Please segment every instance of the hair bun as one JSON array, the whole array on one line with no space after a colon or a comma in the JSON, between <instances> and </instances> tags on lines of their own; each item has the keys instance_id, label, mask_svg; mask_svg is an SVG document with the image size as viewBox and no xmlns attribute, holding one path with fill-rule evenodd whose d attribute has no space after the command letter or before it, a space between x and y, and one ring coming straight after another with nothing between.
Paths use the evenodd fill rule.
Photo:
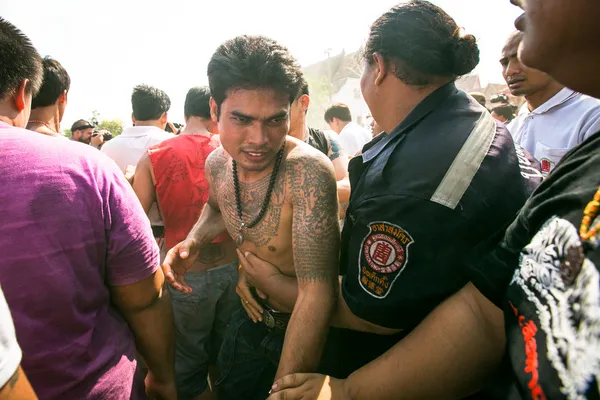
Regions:
<instances>
[{"instance_id":1,"label":"hair bun","mask_svg":"<svg viewBox=\"0 0 600 400\"><path fill-rule=\"evenodd\" d=\"M479 63L480 59L480 53L475 36L468 34L463 34L455 36L456 43L455 43L453 55L453 66L452 70L455 75L460 76L467 74L474 70Z\"/></svg>"}]
</instances>

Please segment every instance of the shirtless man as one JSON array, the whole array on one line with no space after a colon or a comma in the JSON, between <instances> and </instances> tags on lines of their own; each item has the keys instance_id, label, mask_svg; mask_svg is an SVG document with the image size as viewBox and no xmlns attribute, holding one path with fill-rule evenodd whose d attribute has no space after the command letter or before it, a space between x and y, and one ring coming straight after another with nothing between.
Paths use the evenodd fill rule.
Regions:
<instances>
[{"instance_id":1,"label":"shirtless man","mask_svg":"<svg viewBox=\"0 0 600 400\"><path fill-rule=\"evenodd\" d=\"M283 274L297 277L298 294L292 310L270 300L266 292L259 299L264 307L264 314L253 322L244 310L239 309L230 320L217 362L221 377L215 382L223 399L265 399L275 378L294 372L311 371L318 366L337 293L339 240L336 183L333 167L325 155L303 142L288 136L291 105L299 93L302 71L287 49L268 38L256 36L241 36L227 42L218 48L208 66L212 116L218 123L222 147L214 151L207 159L206 170L211 194L199 220L186 239L169 251L163 266L169 281L177 290L190 291L182 276L200 253L200 247L212 241L225 227L238 246L238 254L250 251L278 266ZM238 279L245 280L242 268Z\"/></svg>"}]
</instances>

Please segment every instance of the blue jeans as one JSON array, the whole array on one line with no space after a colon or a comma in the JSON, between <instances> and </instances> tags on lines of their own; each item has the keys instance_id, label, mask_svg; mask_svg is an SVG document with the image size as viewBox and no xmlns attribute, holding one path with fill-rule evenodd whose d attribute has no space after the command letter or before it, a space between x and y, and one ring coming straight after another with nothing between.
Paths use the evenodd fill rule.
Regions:
<instances>
[{"instance_id":1,"label":"blue jeans","mask_svg":"<svg viewBox=\"0 0 600 400\"><path fill-rule=\"evenodd\" d=\"M265 400L273 383L282 351L285 335L285 331L277 329L269 329L262 322L255 323L249 319L244 309L240 309L233 314L226 329L224 339L218 356L217 367L220 373L220 377L216 383L217 391L221 400Z\"/></svg>"},{"instance_id":2,"label":"blue jeans","mask_svg":"<svg viewBox=\"0 0 600 400\"><path fill-rule=\"evenodd\" d=\"M234 262L202 272L192 272L184 274L186 281L192 288L192 293L188 294L181 293L169 287L172 302L176 332L175 374L179 398L184 400L196 397L207 389L207 381L208 365L215 363L226 329L229 319L239 306L240 301L235 291L237 283L237 271L238 263Z\"/></svg>"}]
</instances>

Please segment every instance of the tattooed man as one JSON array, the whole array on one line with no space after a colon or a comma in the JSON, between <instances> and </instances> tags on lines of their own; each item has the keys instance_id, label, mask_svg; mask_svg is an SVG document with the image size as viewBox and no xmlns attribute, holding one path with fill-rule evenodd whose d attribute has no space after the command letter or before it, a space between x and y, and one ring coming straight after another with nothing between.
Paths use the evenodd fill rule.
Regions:
<instances>
[{"instance_id":1,"label":"tattooed man","mask_svg":"<svg viewBox=\"0 0 600 400\"><path fill-rule=\"evenodd\" d=\"M252 288L254 301L261 302L263 313L251 317L250 301L243 297L242 308L230 320L217 362L220 376L216 383L222 399L266 399L274 379L290 373L313 371L318 365L337 294L339 233L335 174L331 163L325 155L303 142L288 136L291 104L297 98L303 77L299 66L288 50L271 39L255 36L241 36L226 42L217 49L208 66L212 116L218 123L222 147L214 151L206 161L206 174L210 188L210 196L199 220L186 239L170 250L163 266L172 285L181 291L190 291L183 277L186 269L201 252L200 248L211 241L225 228L236 243L240 252L251 251L275 264L283 274L297 277L298 292L293 309L289 309L268 298L270 293ZM253 282L245 282L244 269L239 269L239 279L248 287L253 287Z\"/></svg>"}]
</instances>

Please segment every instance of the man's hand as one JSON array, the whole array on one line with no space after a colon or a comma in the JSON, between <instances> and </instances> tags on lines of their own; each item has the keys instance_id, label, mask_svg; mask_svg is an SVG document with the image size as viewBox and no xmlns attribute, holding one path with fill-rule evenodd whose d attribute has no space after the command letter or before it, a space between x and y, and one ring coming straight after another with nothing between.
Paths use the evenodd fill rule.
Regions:
<instances>
[{"instance_id":1,"label":"man's hand","mask_svg":"<svg viewBox=\"0 0 600 400\"><path fill-rule=\"evenodd\" d=\"M145 382L146 392L150 400L177 400L177 394L176 385L174 381L168 382L162 382L158 381L150 371L149 371L146 377Z\"/></svg>"},{"instance_id":2,"label":"man's hand","mask_svg":"<svg viewBox=\"0 0 600 400\"><path fill-rule=\"evenodd\" d=\"M249 282L251 282L252 286L263 288L267 287L270 279L274 276L282 274L280 270L274 265L266 261L259 258L252 253L248 252L243 253L240 249L237 249L238 257L244 269Z\"/></svg>"},{"instance_id":3,"label":"man's hand","mask_svg":"<svg viewBox=\"0 0 600 400\"><path fill-rule=\"evenodd\" d=\"M245 268L240 268L238 271L238 283L236 288L236 292L240 298L242 305L249 317L255 323L258 321L262 321L262 314L264 311L252 294L251 289L252 285L248 281ZM262 298L266 298L262 292L260 292ZM238 248L238 254L242 254L241 253ZM258 289L256 293L259 293Z\"/></svg>"},{"instance_id":4,"label":"man's hand","mask_svg":"<svg viewBox=\"0 0 600 400\"><path fill-rule=\"evenodd\" d=\"M172 287L181 292L190 294L192 292L192 288L185 282L184 275L192 266L199 254L199 247L196 240L188 238L179 243L169 250L161 267L164 275L167 281Z\"/></svg>"},{"instance_id":5,"label":"man's hand","mask_svg":"<svg viewBox=\"0 0 600 400\"><path fill-rule=\"evenodd\" d=\"M292 374L284 377L275 382L272 388L270 397L266 400L292 400L296 399L327 400L345 400L350 399L345 390L344 383L345 381L318 374Z\"/></svg>"}]
</instances>

